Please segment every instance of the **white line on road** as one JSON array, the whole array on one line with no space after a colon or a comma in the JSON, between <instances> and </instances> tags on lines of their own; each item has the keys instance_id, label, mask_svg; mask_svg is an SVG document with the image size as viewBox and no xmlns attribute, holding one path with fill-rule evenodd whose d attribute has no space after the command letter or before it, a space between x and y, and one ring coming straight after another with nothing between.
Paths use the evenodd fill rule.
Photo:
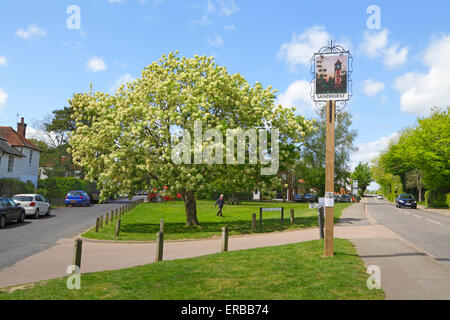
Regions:
<instances>
[{"instance_id":1,"label":"white line on road","mask_svg":"<svg viewBox=\"0 0 450 320\"><path fill-rule=\"evenodd\" d=\"M414 214L415 217L420 218L424 218L418 215Z\"/></svg>"},{"instance_id":2,"label":"white line on road","mask_svg":"<svg viewBox=\"0 0 450 320\"><path fill-rule=\"evenodd\" d=\"M436 224L441 225L442 225L442 224L433 220L429 219L426 219L429 221Z\"/></svg>"}]
</instances>

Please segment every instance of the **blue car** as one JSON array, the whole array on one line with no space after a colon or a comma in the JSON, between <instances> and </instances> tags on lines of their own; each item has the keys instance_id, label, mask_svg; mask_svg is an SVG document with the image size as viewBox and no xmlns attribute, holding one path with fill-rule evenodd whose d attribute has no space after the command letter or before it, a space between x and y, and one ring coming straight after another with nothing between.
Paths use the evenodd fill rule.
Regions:
<instances>
[{"instance_id":1,"label":"blue car","mask_svg":"<svg viewBox=\"0 0 450 320\"><path fill-rule=\"evenodd\" d=\"M295 194L293 200L296 202L303 202L304 200L304 196L301 194Z\"/></svg>"},{"instance_id":2,"label":"blue car","mask_svg":"<svg viewBox=\"0 0 450 320\"><path fill-rule=\"evenodd\" d=\"M68 207L69 205L74 206L90 206L91 204L91 199L87 193L83 191L70 191L65 198L65 206Z\"/></svg>"}]
</instances>

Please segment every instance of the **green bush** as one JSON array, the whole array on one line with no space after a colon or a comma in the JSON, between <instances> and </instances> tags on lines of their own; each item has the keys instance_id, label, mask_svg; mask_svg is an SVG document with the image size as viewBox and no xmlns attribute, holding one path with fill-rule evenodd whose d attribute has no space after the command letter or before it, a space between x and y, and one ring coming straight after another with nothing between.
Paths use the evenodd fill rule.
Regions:
<instances>
[{"instance_id":1,"label":"green bush","mask_svg":"<svg viewBox=\"0 0 450 320\"><path fill-rule=\"evenodd\" d=\"M64 198L68 192L75 190L81 190L86 192L90 192L96 190L96 185L83 180L71 177L56 177L54 178L50 178L43 180L39 180L39 193L45 197L49 199L53 199Z\"/></svg>"},{"instance_id":2,"label":"green bush","mask_svg":"<svg viewBox=\"0 0 450 320\"><path fill-rule=\"evenodd\" d=\"M450 193L447 193L446 196L446 203L448 208L450 208Z\"/></svg>"},{"instance_id":3,"label":"green bush","mask_svg":"<svg viewBox=\"0 0 450 320\"><path fill-rule=\"evenodd\" d=\"M35 193L36 189L34 185L31 181L27 181L27 183L25 183L17 179L11 178L3 178L5 179L0 179L0 196L12 197L13 196L17 194L24 194Z\"/></svg>"},{"instance_id":4,"label":"green bush","mask_svg":"<svg viewBox=\"0 0 450 320\"><path fill-rule=\"evenodd\" d=\"M425 205L427 208L431 206L431 201L430 203L431 197L431 191L429 190L428 189L425 193L424 197L425 199Z\"/></svg>"}]
</instances>

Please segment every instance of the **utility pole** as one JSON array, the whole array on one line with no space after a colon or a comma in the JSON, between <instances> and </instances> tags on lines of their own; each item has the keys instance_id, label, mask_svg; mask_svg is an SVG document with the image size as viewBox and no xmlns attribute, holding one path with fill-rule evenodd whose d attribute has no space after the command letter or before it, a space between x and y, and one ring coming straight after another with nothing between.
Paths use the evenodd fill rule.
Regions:
<instances>
[{"instance_id":1,"label":"utility pole","mask_svg":"<svg viewBox=\"0 0 450 320\"><path fill-rule=\"evenodd\" d=\"M326 197L325 214L325 232L324 255L326 257L334 257L334 202L332 207L327 200L331 200L329 196L334 197L335 155L335 127L336 105L336 101L328 100L326 107L327 111L326 122L326 179L325 187Z\"/></svg>"}]
</instances>

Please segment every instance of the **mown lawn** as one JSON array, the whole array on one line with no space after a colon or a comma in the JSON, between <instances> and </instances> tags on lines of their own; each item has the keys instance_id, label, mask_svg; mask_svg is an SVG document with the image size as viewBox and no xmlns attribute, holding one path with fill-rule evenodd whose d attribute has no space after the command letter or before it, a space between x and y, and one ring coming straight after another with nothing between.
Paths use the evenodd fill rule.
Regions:
<instances>
[{"instance_id":1,"label":"mown lawn","mask_svg":"<svg viewBox=\"0 0 450 320\"><path fill-rule=\"evenodd\" d=\"M160 220L165 219L164 234L165 240L196 239L220 236L222 227L227 225L230 230L230 235L252 234L252 213L257 213L257 233L264 233L304 228L317 227L318 223L317 209L309 210L309 205L304 203L266 203L262 204L249 202L236 206L224 206L224 217L216 217L218 209L214 208L214 201L197 201L198 218L201 225L194 227L187 227L186 222L184 203L180 202L154 203L145 203L138 206L122 218L119 241L154 241L160 226ZM106 240L115 240L115 222L101 229L97 234L94 227L82 235L87 238ZM282 226L280 212L263 212L263 227L261 232L259 228L259 206L270 207L284 207L284 222ZM339 221L343 209L349 206L349 204L337 204L335 208L335 222ZM290 209L295 209L295 223L291 225L290 218Z\"/></svg>"},{"instance_id":2,"label":"mown lawn","mask_svg":"<svg viewBox=\"0 0 450 320\"><path fill-rule=\"evenodd\" d=\"M323 240L283 246L222 253L196 258L164 262L115 271L86 274L81 275L81 290L68 290L66 286L67 277L28 285L28 289L11 288L0 290L0 299L18 300L23 299L58 300L95 300L99 299L124 300L235 300L243 299L254 300L351 300L362 299L367 300L384 299L384 292L380 290L369 290L365 284L369 275L365 272L364 264L349 240L336 239L335 244L336 257L323 259Z\"/></svg>"}]
</instances>

